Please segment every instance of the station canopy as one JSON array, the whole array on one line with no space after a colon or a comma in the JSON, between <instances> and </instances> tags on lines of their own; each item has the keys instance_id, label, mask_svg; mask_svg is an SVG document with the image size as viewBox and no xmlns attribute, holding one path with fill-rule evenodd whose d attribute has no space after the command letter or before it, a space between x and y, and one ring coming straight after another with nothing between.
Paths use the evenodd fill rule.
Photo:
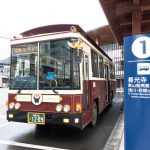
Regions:
<instances>
[{"instance_id":1,"label":"station canopy","mask_svg":"<svg viewBox=\"0 0 150 150\"><path fill-rule=\"evenodd\" d=\"M115 39L112 31L110 26L108 25L106 25L101 27L88 31L87 34L91 37L89 38L93 38L91 39L97 43L97 45L98 45L100 46L109 44L114 43L116 43L116 39Z\"/></svg>"},{"instance_id":2,"label":"station canopy","mask_svg":"<svg viewBox=\"0 0 150 150\"><path fill-rule=\"evenodd\" d=\"M119 44L123 44L123 37L128 35L141 34L149 33L150 31L150 0L99 0L100 3L103 9L107 19L110 25L115 37Z\"/></svg>"}]
</instances>

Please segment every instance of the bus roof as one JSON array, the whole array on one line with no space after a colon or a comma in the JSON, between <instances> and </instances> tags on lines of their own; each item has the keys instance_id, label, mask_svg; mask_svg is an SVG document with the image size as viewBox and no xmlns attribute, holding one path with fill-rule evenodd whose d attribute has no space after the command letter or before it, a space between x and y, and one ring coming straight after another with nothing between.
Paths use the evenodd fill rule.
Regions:
<instances>
[{"instance_id":1,"label":"bus roof","mask_svg":"<svg viewBox=\"0 0 150 150\"><path fill-rule=\"evenodd\" d=\"M73 25L77 30L77 32L78 32L83 36L93 45L104 55L111 61L113 60L97 45L87 34L79 25L75 24L60 24L58 25L51 25L39 27L28 30L20 34L24 37L32 36L40 34L52 33L59 32L68 32L72 31L70 30Z\"/></svg>"}]
</instances>

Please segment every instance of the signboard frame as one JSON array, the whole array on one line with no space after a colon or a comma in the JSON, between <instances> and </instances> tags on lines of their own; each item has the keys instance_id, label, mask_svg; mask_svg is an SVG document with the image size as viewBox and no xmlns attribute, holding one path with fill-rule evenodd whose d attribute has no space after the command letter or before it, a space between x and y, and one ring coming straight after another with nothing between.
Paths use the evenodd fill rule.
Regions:
<instances>
[{"instance_id":1,"label":"signboard frame","mask_svg":"<svg viewBox=\"0 0 150 150\"><path fill-rule=\"evenodd\" d=\"M150 34L139 34L141 35L136 35L124 37L124 95L125 125L125 150L148 150L150 146L150 92Z\"/></svg>"}]
</instances>

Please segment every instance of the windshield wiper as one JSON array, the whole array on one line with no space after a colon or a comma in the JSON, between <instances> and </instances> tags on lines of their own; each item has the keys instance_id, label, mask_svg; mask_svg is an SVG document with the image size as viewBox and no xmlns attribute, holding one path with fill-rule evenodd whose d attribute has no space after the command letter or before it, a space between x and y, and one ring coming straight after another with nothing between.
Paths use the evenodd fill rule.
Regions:
<instances>
[{"instance_id":1,"label":"windshield wiper","mask_svg":"<svg viewBox=\"0 0 150 150\"><path fill-rule=\"evenodd\" d=\"M56 94L58 94L58 92L53 88L55 87L51 87L53 92Z\"/></svg>"},{"instance_id":2,"label":"windshield wiper","mask_svg":"<svg viewBox=\"0 0 150 150\"><path fill-rule=\"evenodd\" d=\"M55 85L56 88L57 86L57 80L51 80L50 82L50 86L53 92L57 94L59 93L55 90L55 89L53 85Z\"/></svg>"}]
</instances>

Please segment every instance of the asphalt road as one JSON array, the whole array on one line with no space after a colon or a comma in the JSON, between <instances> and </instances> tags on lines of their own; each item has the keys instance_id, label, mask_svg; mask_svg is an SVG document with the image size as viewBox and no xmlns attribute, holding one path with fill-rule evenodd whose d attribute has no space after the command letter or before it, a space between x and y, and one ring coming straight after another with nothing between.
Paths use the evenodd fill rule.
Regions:
<instances>
[{"instance_id":1,"label":"asphalt road","mask_svg":"<svg viewBox=\"0 0 150 150\"><path fill-rule=\"evenodd\" d=\"M6 117L6 108L5 104L7 99L7 95L8 89L2 89L1 87L0 92L0 150L30 150L34 149L49 150L60 150L64 149L73 150L103 150L104 146L108 139L119 116L122 103L122 96L121 94L117 94L114 100L113 106L108 108L98 117L98 121L96 126L93 128L89 126L86 127L83 131L73 128L57 126L38 126L30 124L19 123L11 122L7 122Z\"/></svg>"}]
</instances>

